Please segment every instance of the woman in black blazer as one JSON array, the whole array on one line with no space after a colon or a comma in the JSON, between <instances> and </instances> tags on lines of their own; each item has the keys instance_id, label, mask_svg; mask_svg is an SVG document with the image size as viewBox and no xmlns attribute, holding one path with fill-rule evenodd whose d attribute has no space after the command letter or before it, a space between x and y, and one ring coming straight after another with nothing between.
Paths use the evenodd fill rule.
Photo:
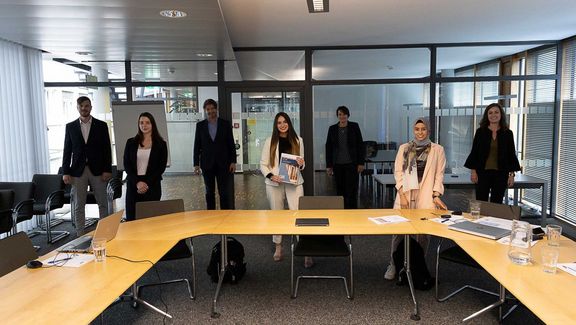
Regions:
<instances>
[{"instance_id":1,"label":"woman in black blazer","mask_svg":"<svg viewBox=\"0 0 576 325\"><path fill-rule=\"evenodd\" d=\"M501 203L503 199L506 188L513 186L514 182L515 172L520 170L520 165L516 154L516 150L512 131L509 129L504 110L498 103L494 103L487 106L480 122L480 128L477 129L474 139L472 149L465 163L465 167L471 169L471 181L476 184L476 200L488 201L490 195L490 202Z\"/></svg>"},{"instance_id":2,"label":"woman in black blazer","mask_svg":"<svg viewBox=\"0 0 576 325\"><path fill-rule=\"evenodd\" d=\"M344 205L346 209L357 209L358 184L359 175L364 170L365 156L365 150L362 135L358 124L354 122L348 121L350 114L349 109L345 106L339 106L336 111L339 122L329 127L329 129L325 146L326 154L326 168L329 176L335 175L337 195L344 197Z\"/></svg>"},{"instance_id":3,"label":"woman in black blazer","mask_svg":"<svg viewBox=\"0 0 576 325\"><path fill-rule=\"evenodd\" d=\"M147 112L145 112L139 115L138 124L138 132L136 136L127 140L124 152L124 169L127 174L126 199L125 207L126 215L126 219L130 221L135 219L135 208L136 202L147 201L155 201L160 200L162 192L161 187L162 175L166 168L168 151L166 143L159 133L153 115Z\"/></svg>"}]
</instances>

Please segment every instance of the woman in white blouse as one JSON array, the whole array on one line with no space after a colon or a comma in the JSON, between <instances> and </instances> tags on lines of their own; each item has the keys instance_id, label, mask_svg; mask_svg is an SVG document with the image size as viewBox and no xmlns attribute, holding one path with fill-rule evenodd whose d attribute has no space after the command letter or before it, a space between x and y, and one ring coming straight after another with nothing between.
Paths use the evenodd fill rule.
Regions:
<instances>
[{"instance_id":1,"label":"woman in white blouse","mask_svg":"<svg viewBox=\"0 0 576 325\"><path fill-rule=\"evenodd\" d=\"M266 189L266 193L270 206L270 210L280 210L284 209L284 198L286 198L290 210L297 210L299 197L303 196L303 179L300 172L304 167L304 147L302 138L299 137L294 129L289 116L285 112L280 112L275 116L273 128L271 137L267 138L263 146L260 163L260 170L265 177ZM298 156L297 163L299 167L295 179L297 180L292 183L287 180L283 180L280 175L280 157L282 153L292 154ZM276 235L272 237L275 245L275 252L272 258L276 261L282 260L282 236ZM311 265L311 258L308 263Z\"/></svg>"},{"instance_id":2,"label":"woman in white blouse","mask_svg":"<svg viewBox=\"0 0 576 325\"><path fill-rule=\"evenodd\" d=\"M136 202L147 201L155 201L160 200L162 194L161 185L162 175L165 170L167 162L167 144L159 133L154 117L149 112L145 112L139 115L138 124L138 132L135 137L128 139L124 151L124 169L127 174L125 211L127 221L135 220L135 208Z\"/></svg>"}]
</instances>

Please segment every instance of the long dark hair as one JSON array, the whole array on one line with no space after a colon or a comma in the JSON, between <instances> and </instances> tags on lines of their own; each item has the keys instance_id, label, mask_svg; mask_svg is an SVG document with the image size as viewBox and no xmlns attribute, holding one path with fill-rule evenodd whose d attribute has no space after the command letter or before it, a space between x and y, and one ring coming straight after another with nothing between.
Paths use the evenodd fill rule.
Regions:
<instances>
[{"instance_id":1,"label":"long dark hair","mask_svg":"<svg viewBox=\"0 0 576 325\"><path fill-rule=\"evenodd\" d=\"M153 144L163 140L163 139L159 132L154 118L152 114L148 112L144 112L139 115L138 122L138 131L135 137L134 137L139 146L143 146L144 135L140 129L139 126L139 122L142 117L146 117L150 120L152 128L152 134L151 132L152 142Z\"/></svg>"},{"instance_id":2,"label":"long dark hair","mask_svg":"<svg viewBox=\"0 0 576 325\"><path fill-rule=\"evenodd\" d=\"M287 138L291 146L291 154L299 155L300 149L300 145L297 133L293 127L291 120L288 114L284 112L278 112L275 117L273 127L270 147L269 164L272 167L274 167L275 161L275 152L278 145L280 132L278 130L277 124L279 117L284 117L285 121L287 122L289 127L288 130Z\"/></svg>"},{"instance_id":3,"label":"long dark hair","mask_svg":"<svg viewBox=\"0 0 576 325\"><path fill-rule=\"evenodd\" d=\"M509 128L508 124L506 120L506 115L501 105L497 103L493 103L489 105L488 105L485 110L483 114L483 116L480 122L480 127L483 128L488 128L488 127L490 123L488 117L488 112L491 108L496 107L500 110L501 118L499 122L499 127L504 130Z\"/></svg>"}]
</instances>

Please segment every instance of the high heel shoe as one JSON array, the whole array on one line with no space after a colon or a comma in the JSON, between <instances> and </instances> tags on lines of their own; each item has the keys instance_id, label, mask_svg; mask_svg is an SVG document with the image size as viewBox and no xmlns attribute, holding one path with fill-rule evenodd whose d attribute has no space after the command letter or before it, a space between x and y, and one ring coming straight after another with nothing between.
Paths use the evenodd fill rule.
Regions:
<instances>
[{"instance_id":1,"label":"high heel shoe","mask_svg":"<svg viewBox=\"0 0 576 325\"><path fill-rule=\"evenodd\" d=\"M312 258L313 257L305 256L304 263L304 267L306 268L310 268L314 266L314 262Z\"/></svg>"},{"instance_id":2,"label":"high heel shoe","mask_svg":"<svg viewBox=\"0 0 576 325\"><path fill-rule=\"evenodd\" d=\"M273 256L274 261L279 262L277 261L281 261L283 257L282 254L282 245L280 244L276 244L275 248L276 246L275 252Z\"/></svg>"}]
</instances>

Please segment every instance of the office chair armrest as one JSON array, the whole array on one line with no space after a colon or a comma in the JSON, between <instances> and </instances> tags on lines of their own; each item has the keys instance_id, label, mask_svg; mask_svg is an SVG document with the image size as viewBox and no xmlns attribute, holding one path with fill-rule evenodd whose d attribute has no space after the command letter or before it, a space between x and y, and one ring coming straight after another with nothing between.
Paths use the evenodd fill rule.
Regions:
<instances>
[{"instance_id":1,"label":"office chair armrest","mask_svg":"<svg viewBox=\"0 0 576 325\"><path fill-rule=\"evenodd\" d=\"M113 179L110 179L107 185L107 194L109 198L115 199L116 193L120 193L123 183L122 181L116 178L111 178Z\"/></svg>"},{"instance_id":2,"label":"office chair armrest","mask_svg":"<svg viewBox=\"0 0 576 325\"><path fill-rule=\"evenodd\" d=\"M64 197L65 191L63 190L59 190L52 192L47 198L45 204L45 212L53 210L51 208L54 200L54 204L60 207L62 207L64 203ZM59 198L60 202L56 202Z\"/></svg>"},{"instance_id":3,"label":"office chair armrest","mask_svg":"<svg viewBox=\"0 0 576 325\"><path fill-rule=\"evenodd\" d=\"M28 208L32 211L34 200L35 199L26 199L28 200L24 200L18 203L14 206L13 211L16 213L20 213L23 209Z\"/></svg>"},{"instance_id":4,"label":"office chair armrest","mask_svg":"<svg viewBox=\"0 0 576 325\"><path fill-rule=\"evenodd\" d=\"M20 202L16 204L12 210L13 226L14 227L16 227L18 217L20 213L24 210L28 209L31 214L33 210L33 207L34 199L28 199Z\"/></svg>"}]
</instances>

